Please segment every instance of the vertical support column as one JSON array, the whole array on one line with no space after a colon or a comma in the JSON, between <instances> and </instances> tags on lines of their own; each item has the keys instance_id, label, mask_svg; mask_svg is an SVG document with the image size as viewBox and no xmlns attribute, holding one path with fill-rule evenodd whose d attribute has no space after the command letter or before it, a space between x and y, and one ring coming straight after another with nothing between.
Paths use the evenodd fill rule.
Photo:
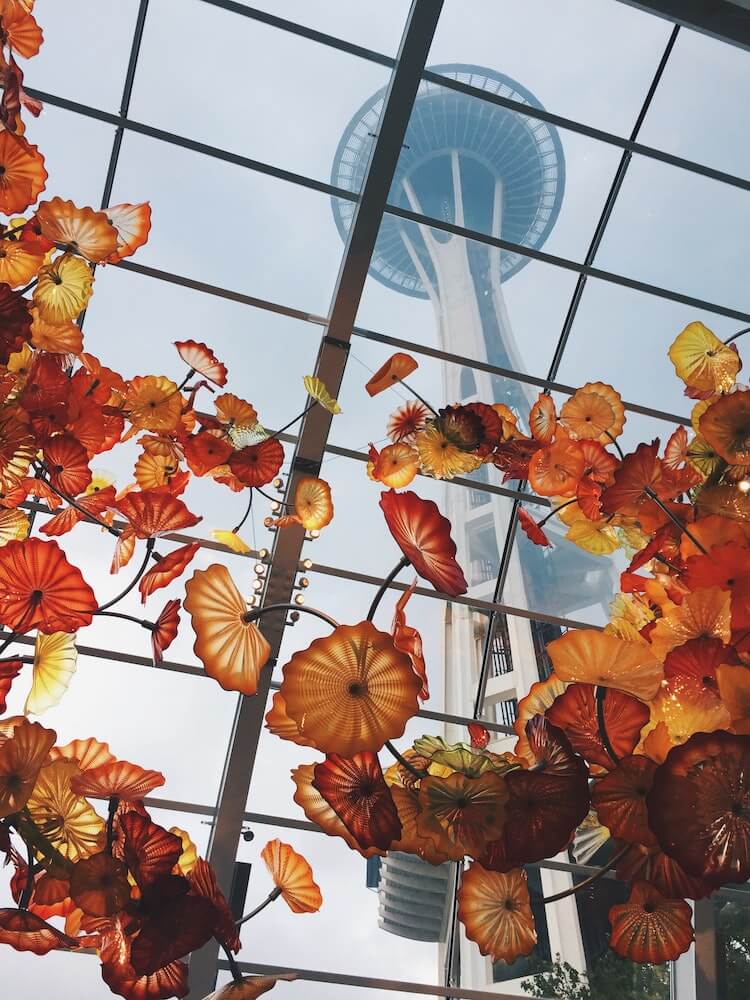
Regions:
<instances>
[{"instance_id":1,"label":"vertical support column","mask_svg":"<svg viewBox=\"0 0 750 1000\"><path fill-rule=\"evenodd\" d=\"M322 339L314 371L333 395L338 395L343 377L353 327L412 108L441 11L443 0L413 0L361 193L348 236L329 315L326 334ZM216 872L219 887L229 895L245 806L251 782L272 672L268 667L262 672L256 696L239 700L218 797L207 857ZM311 409L302 423L287 485L287 494L292 496L300 475L318 475L330 430L331 414L321 406ZM301 528L291 527L276 536L263 605L290 601L305 536ZM214 989L217 971L218 945L214 939L190 957L190 1000L200 1000ZM279 653L284 630L286 616L280 616L263 631L271 646L271 663Z\"/></svg>"}]
</instances>

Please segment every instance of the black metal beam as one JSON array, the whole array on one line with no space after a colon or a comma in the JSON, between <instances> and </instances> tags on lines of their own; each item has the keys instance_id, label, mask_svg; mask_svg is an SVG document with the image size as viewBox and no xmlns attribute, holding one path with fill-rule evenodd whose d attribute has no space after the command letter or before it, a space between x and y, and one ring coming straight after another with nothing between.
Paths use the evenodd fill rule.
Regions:
<instances>
[{"instance_id":1,"label":"black metal beam","mask_svg":"<svg viewBox=\"0 0 750 1000\"><path fill-rule=\"evenodd\" d=\"M656 15L721 40L750 50L750 10L731 0L621 0L619 1L649 13Z\"/></svg>"},{"instance_id":2,"label":"black metal beam","mask_svg":"<svg viewBox=\"0 0 750 1000\"><path fill-rule=\"evenodd\" d=\"M412 5L387 95L358 205L355 210L331 306L326 335L322 339L314 372L336 396L343 378L351 334L411 112L442 7L442 0L414 0ZM212 828L207 855L223 890L228 893L270 687L271 670L263 670L256 696L239 700L216 808L216 821ZM263 600L264 604L287 603L291 598L304 540L303 529L295 527L277 533ZM292 496L301 471L319 470L330 431L331 414L320 405L309 411L301 426L286 490ZM212 941L190 957L191 1000L206 996L214 987L219 947ZM279 653L285 625L285 615L279 623L263 629L274 657Z\"/></svg>"}]
</instances>

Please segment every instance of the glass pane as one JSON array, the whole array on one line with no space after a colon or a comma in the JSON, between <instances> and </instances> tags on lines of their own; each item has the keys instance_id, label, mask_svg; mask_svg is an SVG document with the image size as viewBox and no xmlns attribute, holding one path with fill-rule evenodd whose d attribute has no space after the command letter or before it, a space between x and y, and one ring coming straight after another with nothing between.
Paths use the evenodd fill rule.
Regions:
<instances>
[{"instance_id":1,"label":"glass pane","mask_svg":"<svg viewBox=\"0 0 750 1000\"><path fill-rule=\"evenodd\" d=\"M750 306L744 263L747 230L750 219L750 193L655 161L633 157L595 262L596 266L725 306L747 311Z\"/></svg>"},{"instance_id":2,"label":"glass pane","mask_svg":"<svg viewBox=\"0 0 750 1000\"><path fill-rule=\"evenodd\" d=\"M41 201L56 196L72 200L78 205L100 206L114 135L114 127L48 105L38 119L29 118L26 135L29 141L37 145L44 156L46 169L49 175L46 188L40 196Z\"/></svg>"},{"instance_id":3,"label":"glass pane","mask_svg":"<svg viewBox=\"0 0 750 1000\"><path fill-rule=\"evenodd\" d=\"M131 105L132 118L323 181L329 180L341 134L358 105L371 93L388 84L389 69L196 0L159 0L150 6ZM221 44L206 50L205 38L221 39ZM175 25L179 26L179 44L175 44ZM171 53L167 64L164 59L165 50Z\"/></svg>"},{"instance_id":4,"label":"glass pane","mask_svg":"<svg viewBox=\"0 0 750 1000\"><path fill-rule=\"evenodd\" d=\"M447 251L451 258L450 265L431 272L431 300L420 279L412 277L410 288L405 273L370 271L357 317L358 326L439 348L453 354L542 377L546 376L575 286L577 274L534 260L501 282L504 252L454 236L432 248L439 258ZM417 224L399 221L399 228L384 242L383 258L391 245L400 260L404 237L411 246L419 245L422 238ZM379 240L389 235L384 223ZM435 234L435 239L446 240L446 234ZM394 217L388 215L385 222L393 222Z\"/></svg>"},{"instance_id":5,"label":"glass pane","mask_svg":"<svg viewBox=\"0 0 750 1000\"><path fill-rule=\"evenodd\" d=\"M520 529L516 531L513 553L502 599L510 605L562 618L568 618L596 625L605 625L609 616L609 603L619 590L619 574L630 561L620 549L609 555L594 555L565 539L566 528L556 518L545 526L545 532L553 544L551 548L543 548L532 543Z\"/></svg>"},{"instance_id":6,"label":"glass pane","mask_svg":"<svg viewBox=\"0 0 750 1000\"><path fill-rule=\"evenodd\" d=\"M119 111L140 0L78 0L73 4L63 4L56 0L36 0L33 13L44 32L44 42L38 55L29 63L25 81L28 86L110 111Z\"/></svg>"},{"instance_id":7,"label":"glass pane","mask_svg":"<svg viewBox=\"0 0 750 1000\"><path fill-rule=\"evenodd\" d=\"M745 994L750 986L750 894L738 888L724 894L718 893L713 900L717 956L717 1000L732 1000Z\"/></svg>"},{"instance_id":8,"label":"glass pane","mask_svg":"<svg viewBox=\"0 0 750 1000\"><path fill-rule=\"evenodd\" d=\"M430 67L442 71L444 67L433 65L459 61L464 71L487 67L501 71L531 90L541 104L551 111L620 134L630 133L668 38L671 24L618 3L581 4L575 0L560 0L552 5L544 0L529 0L521 5L513 0L476 0L468 6L463 0L447 0L430 54Z\"/></svg>"},{"instance_id":9,"label":"glass pane","mask_svg":"<svg viewBox=\"0 0 750 1000\"><path fill-rule=\"evenodd\" d=\"M243 5L256 8L297 23L379 52L392 55L396 54L409 10L408 0L360 0L355 6L335 0L239 0Z\"/></svg>"},{"instance_id":10,"label":"glass pane","mask_svg":"<svg viewBox=\"0 0 750 1000\"><path fill-rule=\"evenodd\" d=\"M622 153L617 148L475 98L424 81L414 107L388 202L486 234L577 260L584 257ZM391 268L403 274L402 282L414 281L418 267L410 248L399 239L400 220L386 220L381 238L382 258L375 263L383 275ZM490 92L525 101L527 94L505 75L488 70L470 74L457 69L446 74ZM436 247L427 236L414 242L414 249L429 271L450 266L445 245L452 242L448 236L435 231ZM362 161L361 173L373 142L363 120L349 134L348 149ZM500 263L501 278L508 279L527 262L514 254L505 254Z\"/></svg>"},{"instance_id":11,"label":"glass pane","mask_svg":"<svg viewBox=\"0 0 750 1000\"><path fill-rule=\"evenodd\" d=\"M688 323L699 319L724 340L743 326L741 322L595 279L588 279L564 353L558 375L559 381L576 386L588 381L601 380L612 384L627 401L661 409L674 414L689 415L693 403L683 395L684 384L677 378L667 352L672 341ZM630 412L627 416L626 432L635 418ZM649 378L644 378L643 364L647 358ZM742 340L738 345L742 353Z\"/></svg>"},{"instance_id":12,"label":"glass pane","mask_svg":"<svg viewBox=\"0 0 750 1000\"><path fill-rule=\"evenodd\" d=\"M276 837L291 845L309 861L324 899L322 909L315 915L294 915L282 899L276 902L243 927L242 940L253 961L264 964L289 965L364 976L382 977L428 983L439 981L438 941L411 940L386 931L378 924L384 919L382 894L367 888L367 862L338 839L316 833L264 826L255 828L255 838L251 843L241 842L237 858L253 865L246 905L249 909L264 898L273 886L260 854L267 841ZM436 910L449 908L449 881L446 872L426 866L436 889L425 894ZM436 920L438 940L442 928Z\"/></svg>"},{"instance_id":13,"label":"glass pane","mask_svg":"<svg viewBox=\"0 0 750 1000\"><path fill-rule=\"evenodd\" d=\"M118 757L164 773L167 783L154 794L160 797L212 806L217 796L236 699L206 678L79 655L76 673L59 705L46 712L41 719L42 724L56 730L61 745L74 739L92 736L109 743L112 752ZM99 645L127 649L132 643L133 629L111 619L106 636L99 635ZM9 714L21 714L31 678L27 675L27 682L15 684L8 705ZM92 642L94 629L81 630L77 644L84 646Z\"/></svg>"},{"instance_id":14,"label":"glass pane","mask_svg":"<svg viewBox=\"0 0 750 1000\"><path fill-rule=\"evenodd\" d=\"M748 176L746 137L743 129L735 127L744 117L750 95L750 76L748 72L749 53L738 46L726 44L695 31L681 30L639 137L640 141L693 160L744 177Z\"/></svg>"},{"instance_id":15,"label":"glass pane","mask_svg":"<svg viewBox=\"0 0 750 1000\"><path fill-rule=\"evenodd\" d=\"M153 227L148 244L138 253L138 262L319 314L327 312L343 249L330 216L329 199L324 195L158 141L131 134L124 139L112 202L150 199L153 210Z\"/></svg>"}]
</instances>

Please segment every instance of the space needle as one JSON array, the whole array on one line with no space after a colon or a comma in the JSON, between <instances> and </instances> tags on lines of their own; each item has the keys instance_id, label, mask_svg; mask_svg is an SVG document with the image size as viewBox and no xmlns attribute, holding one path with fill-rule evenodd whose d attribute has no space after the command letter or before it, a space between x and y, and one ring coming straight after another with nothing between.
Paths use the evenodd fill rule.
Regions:
<instances>
[{"instance_id":1,"label":"space needle","mask_svg":"<svg viewBox=\"0 0 750 1000\"><path fill-rule=\"evenodd\" d=\"M565 189L565 157L556 128L532 116L541 105L529 91L502 73L468 64L430 66L431 72L528 106L529 116L425 80L419 87L389 197L391 205L532 249L541 249L558 218ZM437 345L442 351L517 372L527 370L504 299L503 285L527 265L531 258L385 213L371 262L370 275L395 293L430 300L435 314ZM545 608L554 593L553 615L564 616L607 601L615 589L612 570L594 557L564 541L551 553L520 541L511 558L502 600L521 608ZM491 601L511 511L510 499L488 492L447 485L445 508L470 587L467 596ZM445 941L445 873L409 856L396 854L384 859L379 886L380 923L387 931L420 940ZM514 721L516 697L547 672L542 648L560 629L518 617L497 614L483 709L505 724ZM487 620L465 604L446 604L444 631L444 710L462 715L471 711L481 667ZM332 185L354 192L360 192L386 96L383 87L356 112L341 138L332 169ZM445 402L503 402L524 418L537 393L522 382L457 364L442 365ZM567 913L559 909L553 922L537 914L537 925L552 955L558 952L585 968L575 900ZM524 971L488 969L473 949L463 963L477 965L463 981L478 985L522 975ZM353 202L332 198L333 215L341 236L345 241L354 213ZM568 875L549 871L541 875L546 893L565 886ZM497 472L484 464L471 478L499 483Z\"/></svg>"}]
</instances>

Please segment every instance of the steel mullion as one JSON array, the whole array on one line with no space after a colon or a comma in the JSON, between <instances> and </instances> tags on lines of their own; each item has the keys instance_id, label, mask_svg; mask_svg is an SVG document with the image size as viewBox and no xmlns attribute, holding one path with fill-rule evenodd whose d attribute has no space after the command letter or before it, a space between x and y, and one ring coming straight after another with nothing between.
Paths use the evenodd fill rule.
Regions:
<instances>
[{"instance_id":1,"label":"steel mullion","mask_svg":"<svg viewBox=\"0 0 750 1000\"><path fill-rule=\"evenodd\" d=\"M397 63L395 58L295 22L237 2L233 0L202 0L204 3L265 24L283 31L383 66L393 69Z\"/></svg>"},{"instance_id":2,"label":"steel mullion","mask_svg":"<svg viewBox=\"0 0 750 1000\"><path fill-rule=\"evenodd\" d=\"M47 104L129 131L193 152L306 188L349 201L356 202L359 196L354 192L251 158L225 150L131 119L32 88L25 88L25 92Z\"/></svg>"},{"instance_id":3,"label":"steel mullion","mask_svg":"<svg viewBox=\"0 0 750 1000\"><path fill-rule=\"evenodd\" d=\"M355 320L411 112L442 7L442 0L414 0L409 14L362 189L350 229L333 298L326 334L322 339L314 373L337 396L343 378L352 326ZM271 679L270 671L263 672L255 699L239 699L218 798L216 820L211 832L207 857L216 872L218 884L229 893L245 804L252 777ZM302 476L317 473L324 456L332 415L321 406L309 411L303 420L287 484L287 495L292 494ZM296 526L276 535L263 603L287 602L291 596L304 540L304 531ZM191 1000L205 996L215 985L218 951L217 942L211 942L190 957ZM273 656L277 656L284 635L285 617L265 631Z\"/></svg>"},{"instance_id":4,"label":"steel mullion","mask_svg":"<svg viewBox=\"0 0 750 1000\"><path fill-rule=\"evenodd\" d=\"M746 323L750 323L750 313L724 306L645 282L549 253L473 230L439 219L424 215L389 203L386 209L387 214L459 237L514 253L564 269L648 294L660 298L708 311Z\"/></svg>"}]
</instances>

